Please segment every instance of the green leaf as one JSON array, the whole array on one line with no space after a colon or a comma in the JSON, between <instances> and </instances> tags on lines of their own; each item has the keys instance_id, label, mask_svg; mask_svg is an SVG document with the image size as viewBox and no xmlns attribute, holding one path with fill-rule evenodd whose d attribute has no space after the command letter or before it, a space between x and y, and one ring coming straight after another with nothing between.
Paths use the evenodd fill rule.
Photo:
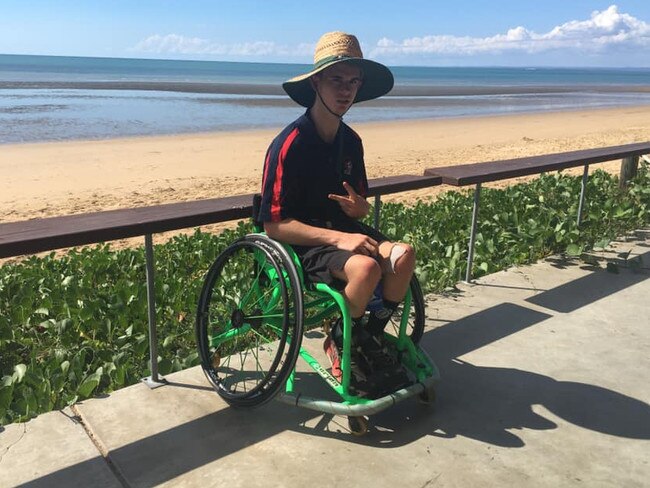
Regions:
<instances>
[{"instance_id":1,"label":"green leaf","mask_svg":"<svg viewBox=\"0 0 650 488\"><path fill-rule=\"evenodd\" d=\"M70 366L70 362L66 360L60 364L61 371L62 371L64 375L66 375L68 371Z\"/></svg>"},{"instance_id":2,"label":"green leaf","mask_svg":"<svg viewBox=\"0 0 650 488\"><path fill-rule=\"evenodd\" d=\"M158 364L159 371L161 375L166 375L172 372L172 362L169 358L165 358L161 360L160 360Z\"/></svg>"},{"instance_id":3,"label":"green leaf","mask_svg":"<svg viewBox=\"0 0 650 488\"><path fill-rule=\"evenodd\" d=\"M571 244L567 246L566 250L566 254L570 255L571 256L579 256L582 252L582 246L580 246L576 244Z\"/></svg>"},{"instance_id":4,"label":"green leaf","mask_svg":"<svg viewBox=\"0 0 650 488\"><path fill-rule=\"evenodd\" d=\"M102 367L99 367L96 372L86 377L82 382L77 389L77 393L80 398L88 398L92 393L99 383L102 375Z\"/></svg>"},{"instance_id":5,"label":"green leaf","mask_svg":"<svg viewBox=\"0 0 650 488\"><path fill-rule=\"evenodd\" d=\"M16 383L20 383L23 379L27 370L27 366L24 364L19 364L14 366L14 375L13 375L15 384Z\"/></svg>"},{"instance_id":6,"label":"green leaf","mask_svg":"<svg viewBox=\"0 0 650 488\"><path fill-rule=\"evenodd\" d=\"M13 397L14 385L2 385L0 388L0 411L8 409L11 403Z\"/></svg>"},{"instance_id":7,"label":"green leaf","mask_svg":"<svg viewBox=\"0 0 650 488\"><path fill-rule=\"evenodd\" d=\"M1 324L0 322L0 341L10 341L14 339L14 332L12 327L8 324Z\"/></svg>"},{"instance_id":8,"label":"green leaf","mask_svg":"<svg viewBox=\"0 0 650 488\"><path fill-rule=\"evenodd\" d=\"M611 241L607 238L603 239L602 239L594 243L593 247L597 249L603 249L607 247Z\"/></svg>"},{"instance_id":9,"label":"green leaf","mask_svg":"<svg viewBox=\"0 0 650 488\"><path fill-rule=\"evenodd\" d=\"M46 308L42 307L43 308L39 308L33 312L36 314L39 314L47 316L49 316L50 311Z\"/></svg>"}]
</instances>

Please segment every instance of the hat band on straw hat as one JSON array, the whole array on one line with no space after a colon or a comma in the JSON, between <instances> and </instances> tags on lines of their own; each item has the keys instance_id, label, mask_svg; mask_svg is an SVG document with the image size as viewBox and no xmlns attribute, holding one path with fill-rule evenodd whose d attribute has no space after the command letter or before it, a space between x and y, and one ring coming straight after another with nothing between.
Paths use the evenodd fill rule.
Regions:
<instances>
[{"instance_id":1,"label":"hat band on straw hat","mask_svg":"<svg viewBox=\"0 0 650 488\"><path fill-rule=\"evenodd\" d=\"M335 61L343 61L347 59L358 59L360 58L355 58L339 55L332 55L334 56L329 56L320 60L314 64L313 72L318 70L323 66L327 64L333 63Z\"/></svg>"}]
</instances>

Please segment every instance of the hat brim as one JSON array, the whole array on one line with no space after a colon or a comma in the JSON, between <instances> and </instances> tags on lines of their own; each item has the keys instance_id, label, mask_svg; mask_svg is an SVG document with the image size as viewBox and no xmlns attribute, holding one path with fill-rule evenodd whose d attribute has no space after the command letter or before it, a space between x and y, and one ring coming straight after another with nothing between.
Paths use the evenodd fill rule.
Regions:
<instances>
[{"instance_id":1,"label":"hat brim","mask_svg":"<svg viewBox=\"0 0 650 488\"><path fill-rule=\"evenodd\" d=\"M385 66L379 63L369 60L361 58L344 58L335 59L331 62L318 67L307 73L293 78L283 83L283 88L290 98L300 105L309 108L313 105L315 98L315 93L311 85L309 78L327 68L339 63L344 62L359 66L363 72L363 82L360 87L353 103L356 103L373 99L383 96L393 88L394 82L394 78L390 70Z\"/></svg>"}]
</instances>

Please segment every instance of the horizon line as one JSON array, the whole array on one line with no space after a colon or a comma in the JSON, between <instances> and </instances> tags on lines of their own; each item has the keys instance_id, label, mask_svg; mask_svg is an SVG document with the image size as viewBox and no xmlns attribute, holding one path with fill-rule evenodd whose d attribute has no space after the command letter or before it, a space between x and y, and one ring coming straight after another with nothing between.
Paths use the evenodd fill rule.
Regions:
<instances>
[{"instance_id":1,"label":"horizon line","mask_svg":"<svg viewBox=\"0 0 650 488\"><path fill-rule=\"evenodd\" d=\"M164 58L128 57L104 56L64 55L41 54L9 53L0 53L0 56L16 56L39 57L62 58L89 59L122 60L151 61L170 61L200 63L226 63L249 64L270 64L281 65L312 66L312 63L303 63L276 61L242 61L198 59ZM382 63L390 67L401 68L513 68L536 69L643 69L641 70L650 69L650 65L646 66L622 66L600 65L580 65L576 66L564 65L507 65L491 64L479 65L449 65L445 64L435 65L394 64Z\"/></svg>"}]
</instances>

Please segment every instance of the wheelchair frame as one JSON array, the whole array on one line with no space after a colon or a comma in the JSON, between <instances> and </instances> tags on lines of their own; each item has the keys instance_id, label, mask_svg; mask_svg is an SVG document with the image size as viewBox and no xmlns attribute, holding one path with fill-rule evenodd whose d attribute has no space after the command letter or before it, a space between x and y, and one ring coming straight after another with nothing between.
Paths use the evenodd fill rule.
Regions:
<instances>
[{"instance_id":1,"label":"wheelchair frame","mask_svg":"<svg viewBox=\"0 0 650 488\"><path fill-rule=\"evenodd\" d=\"M424 311L419 284L414 276L403 303L399 326L396 336L386 333L384 338L394 344L402 364L410 373L413 382L408 386L376 399L370 399L355 395L350 391L352 323L348 307L342 294L326 284L318 283L307 289L305 285L299 260L291 248L260 233L248 235L234 242L217 258L206 276L197 311L196 333L201 363L206 376L220 396L232 406L247 407L260 405L277 396L282 402L330 414L348 416L353 433L364 434L368 424L361 417L379 412L402 400L417 395L424 401L431 402L435 399L434 383L439 379L439 372L433 361L417 344L422 333ZM220 378L217 369L227 370L230 365L222 367L220 355L217 366L210 348L215 348L246 334L263 336L264 327L277 337L265 337L266 342L279 341L278 350L265 376L254 388L240 392L229 392L228 377ZM207 330L212 328L210 314L215 284L222 274L225 279L230 272L229 259L243 249L242 258L254 267L252 284L243 297L235 298L236 308L223 312L221 319L230 317L230 322L220 334L209 334ZM340 383L301 345L303 329L317 326L337 313L341 314L343 325L343 348L341 361L342 379ZM340 402L312 398L295 391L296 360L299 355L312 370L320 376L340 398ZM407 332L411 310L415 304L413 340ZM261 307L245 307L253 295L260 297ZM255 356L257 370L261 366L259 358ZM241 280L250 276L242 271ZM232 286L226 282L220 289ZM231 266L237 270L236 259ZM417 324L419 312L422 323ZM243 370L244 363L239 352Z\"/></svg>"}]
</instances>

